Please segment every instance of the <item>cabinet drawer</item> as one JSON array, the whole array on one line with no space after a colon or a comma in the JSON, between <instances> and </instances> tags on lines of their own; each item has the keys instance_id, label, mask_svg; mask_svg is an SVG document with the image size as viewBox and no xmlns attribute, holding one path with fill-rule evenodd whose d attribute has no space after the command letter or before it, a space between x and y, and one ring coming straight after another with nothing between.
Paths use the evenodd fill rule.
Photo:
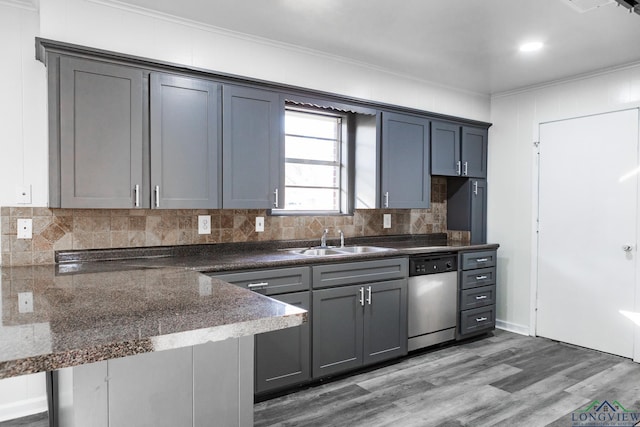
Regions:
<instances>
[{"instance_id":1,"label":"cabinet drawer","mask_svg":"<svg viewBox=\"0 0 640 427\"><path fill-rule=\"evenodd\" d=\"M215 273L209 274L209 276L246 288L265 295L273 295L308 290L310 289L310 267L297 267L295 268L290 268L267 270L262 270L216 274Z\"/></svg>"},{"instance_id":2,"label":"cabinet drawer","mask_svg":"<svg viewBox=\"0 0 640 427\"><path fill-rule=\"evenodd\" d=\"M461 274L461 288L466 289L478 287L482 286L495 285L496 281L496 267L486 268L467 271L463 271Z\"/></svg>"},{"instance_id":3,"label":"cabinet drawer","mask_svg":"<svg viewBox=\"0 0 640 427\"><path fill-rule=\"evenodd\" d=\"M466 270L496 266L497 251L493 250L487 250L489 251L465 252L461 254L461 266L462 270Z\"/></svg>"},{"instance_id":4,"label":"cabinet drawer","mask_svg":"<svg viewBox=\"0 0 640 427\"><path fill-rule=\"evenodd\" d=\"M460 302L460 310L466 310L495 304L495 297L496 285L487 286L468 289L461 291Z\"/></svg>"},{"instance_id":5,"label":"cabinet drawer","mask_svg":"<svg viewBox=\"0 0 640 427\"><path fill-rule=\"evenodd\" d=\"M460 330L460 335L465 335L470 334L484 330L495 328L495 305L491 306L483 307L475 309L462 311L461 313Z\"/></svg>"},{"instance_id":6,"label":"cabinet drawer","mask_svg":"<svg viewBox=\"0 0 640 427\"><path fill-rule=\"evenodd\" d=\"M316 266L312 267L313 275L313 287L314 289L382 281L406 278L408 275L408 259L404 258L397 258L393 259L384 259L380 260L355 262L340 264L332 264Z\"/></svg>"}]
</instances>

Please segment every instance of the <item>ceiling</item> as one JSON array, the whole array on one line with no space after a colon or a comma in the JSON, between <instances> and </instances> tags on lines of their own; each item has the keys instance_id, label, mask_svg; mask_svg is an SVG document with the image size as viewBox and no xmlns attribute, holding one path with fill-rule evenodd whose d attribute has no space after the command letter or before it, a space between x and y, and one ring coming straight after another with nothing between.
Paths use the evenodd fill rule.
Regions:
<instances>
[{"instance_id":1,"label":"ceiling","mask_svg":"<svg viewBox=\"0 0 640 427\"><path fill-rule=\"evenodd\" d=\"M640 61L640 15L629 12L612 0L409 0L172 0L117 0L118 4L127 4L194 21L219 28L342 57L405 76L480 93L493 94ZM541 51L526 54L518 51L519 43L538 39L546 44Z\"/></svg>"}]
</instances>

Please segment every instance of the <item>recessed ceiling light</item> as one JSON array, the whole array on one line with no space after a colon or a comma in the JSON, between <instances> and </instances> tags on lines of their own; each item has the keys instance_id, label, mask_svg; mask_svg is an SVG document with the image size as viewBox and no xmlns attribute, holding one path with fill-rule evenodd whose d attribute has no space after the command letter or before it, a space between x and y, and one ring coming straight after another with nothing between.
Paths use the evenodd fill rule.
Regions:
<instances>
[{"instance_id":1,"label":"recessed ceiling light","mask_svg":"<svg viewBox=\"0 0 640 427\"><path fill-rule=\"evenodd\" d=\"M536 51L541 49L545 45L541 42L529 42L521 45L520 44L519 50L522 52L531 52Z\"/></svg>"}]
</instances>

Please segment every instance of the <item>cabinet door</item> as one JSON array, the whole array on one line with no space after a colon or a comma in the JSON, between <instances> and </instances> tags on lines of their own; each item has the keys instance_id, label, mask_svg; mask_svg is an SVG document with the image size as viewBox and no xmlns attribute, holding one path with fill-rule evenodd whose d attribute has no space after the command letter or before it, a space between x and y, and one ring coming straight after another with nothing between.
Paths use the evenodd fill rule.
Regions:
<instances>
[{"instance_id":1,"label":"cabinet door","mask_svg":"<svg viewBox=\"0 0 640 427\"><path fill-rule=\"evenodd\" d=\"M151 77L150 127L151 131L151 172L152 208L186 208L200 209L219 208L221 204L220 195L221 148L220 139L220 85L206 80L154 73Z\"/></svg>"},{"instance_id":2,"label":"cabinet door","mask_svg":"<svg viewBox=\"0 0 640 427\"><path fill-rule=\"evenodd\" d=\"M458 176L461 174L460 135L460 126L448 123L436 122L431 122L431 175L454 176Z\"/></svg>"},{"instance_id":3,"label":"cabinet door","mask_svg":"<svg viewBox=\"0 0 640 427\"><path fill-rule=\"evenodd\" d=\"M223 208L269 209L275 207L276 198L279 206L283 206L284 198L282 170L283 136L283 125L284 105L277 93L256 89L225 85L223 91Z\"/></svg>"},{"instance_id":4,"label":"cabinet door","mask_svg":"<svg viewBox=\"0 0 640 427\"><path fill-rule=\"evenodd\" d=\"M360 367L363 361L363 324L364 312L361 300L363 296L360 290L364 291L364 286L348 286L336 288L313 291L313 323L312 327L313 335L313 377L317 378Z\"/></svg>"},{"instance_id":5,"label":"cabinet door","mask_svg":"<svg viewBox=\"0 0 640 427\"><path fill-rule=\"evenodd\" d=\"M486 180L471 179L471 198L470 221L471 225L470 229L471 233L471 244L481 244L486 243L487 204L487 196L486 192L487 188L486 184Z\"/></svg>"},{"instance_id":6,"label":"cabinet door","mask_svg":"<svg viewBox=\"0 0 640 427\"><path fill-rule=\"evenodd\" d=\"M299 326L255 335L255 393L260 393L300 383L309 380L311 376L310 361L310 329L309 322ZM310 291L273 296L274 299L308 310L310 309Z\"/></svg>"},{"instance_id":7,"label":"cabinet door","mask_svg":"<svg viewBox=\"0 0 640 427\"><path fill-rule=\"evenodd\" d=\"M429 120L413 116L391 113L382 113L382 178L381 199L383 208L428 208L430 204L430 165L429 158L430 154L429 137Z\"/></svg>"},{"instance_id":8,"label":"cabinet door","mask_svg":"<svg viewBox=\"0 0 640 427\"><path fill-rule=\"evenodd\" d=\"M365 285L364 337L364 364L370 364L402 356L407 354L408 337L407 326L407 279L391 281Z\"/></svg>"},{"instance_id":9,"label":"cabinet door","mask_svg":"<svg viewBox=\"0 0 640 427\"><path fill-rule=\"evenodd\" d=\"M60 57L60 206L64 208L131 208L136 206L136 199L140 200L140 207L144 206L139 193L136 198L136 188L141 191L143 175L143 72L138 69L82 59Z\"/></svg>"},{"instance_id":10,"label":"cabinet door","mask_svg":"<svg viewBox=\"0 0 640 427\"><path fill-rule=\"evenodd\" d=\"M487 177L487 148L488 131L484 129L469 127L463 127L462 130L461 156L463 165L462 170L464 176L483 178Z\"/></svg>"}]
</instances>

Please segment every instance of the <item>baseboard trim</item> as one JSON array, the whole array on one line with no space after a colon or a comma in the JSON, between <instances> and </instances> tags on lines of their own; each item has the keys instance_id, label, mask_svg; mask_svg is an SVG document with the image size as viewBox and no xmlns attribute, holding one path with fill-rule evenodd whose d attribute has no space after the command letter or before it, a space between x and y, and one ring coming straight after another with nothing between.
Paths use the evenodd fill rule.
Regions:
<instances>
[{"instance_id":1,"label":"baseboard trim","mask_svg":"<svg viewBox=\"0 0 640 427\"><path fill-rule=\"evenodd\" d=\"M10 420L40 413L47 411L48 409L46 396L36 398L23 400L4 405L0 405L0 422Z\"/></svg>"},{"instance_id":2,"label":"baseboard trim","mask_svg":"<svg viewBox=\"0 0 640 427\"><path fill-rule=\"evenodd\" d=\"M513 323L498 319L496 319L496 328L499 329L519 334L529 336L529 325L522 325Z\"/></svg>"}]
</instances>

